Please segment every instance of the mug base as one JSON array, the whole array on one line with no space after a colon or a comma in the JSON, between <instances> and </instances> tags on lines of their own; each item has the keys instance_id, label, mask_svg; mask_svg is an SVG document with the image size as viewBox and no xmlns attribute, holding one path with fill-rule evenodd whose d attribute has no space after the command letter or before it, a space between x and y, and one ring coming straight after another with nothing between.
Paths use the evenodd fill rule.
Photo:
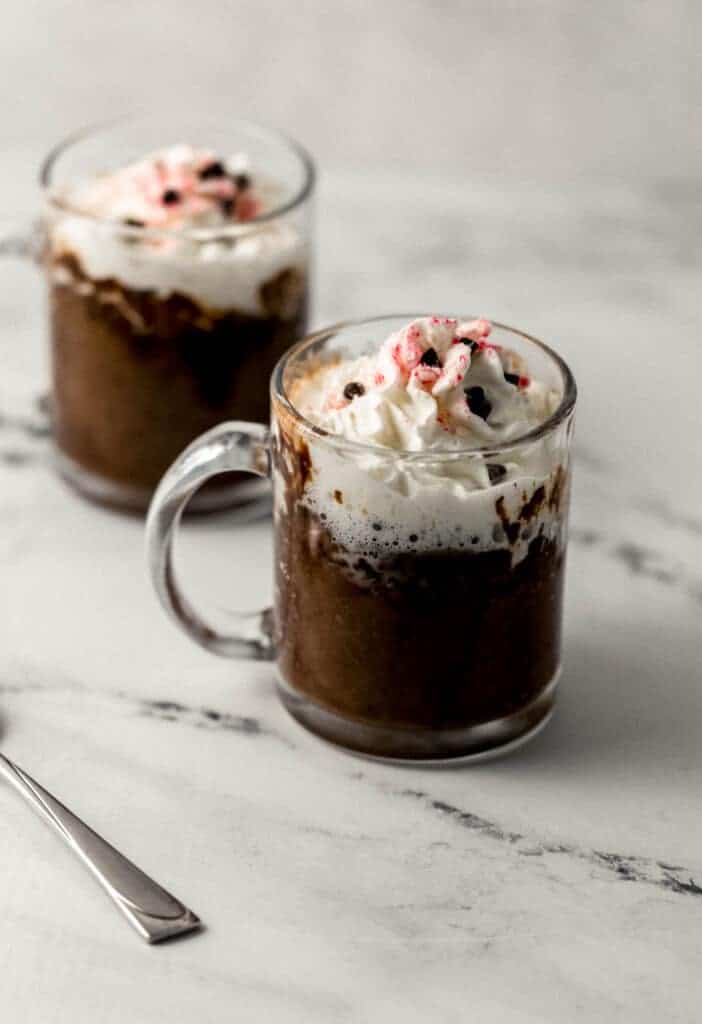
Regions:
<instances>
[{"instance_id":1,"label":"mug base","mask_svg":"<svg viewBox=\"0 0 702 1024\"><path fill-rule=\"evenodd\" d=\"M284 707L295 720L314 735L349 753L374 761L426 767L476 763L510 753L534 738L547 724L553 714L560 671L560 667L545 688L529 705L514 714L487 722L458 729L434 730L376 725L346 718L326 709L291 688L278 677L277 688Z\"/></svg>"},{"instance_id":2,"label":"mug base","mask_svg":"<svg viewBox=\"0 0 702 1024\"><path fill-rule=\"evenodd\" d=\"M54 447L53 462L61 478L84 498L109 509L138 515L145 514L149 507L154 490L117 482L87 470L58 449ZM213 486L206 486L194 495L187 507L186 514L215 512L233 509L251 510L252 506L270 506L270 485L267 480L259 479L248 480L238 480L229 485L224 481Z\"/></svg>"}]
</instances>

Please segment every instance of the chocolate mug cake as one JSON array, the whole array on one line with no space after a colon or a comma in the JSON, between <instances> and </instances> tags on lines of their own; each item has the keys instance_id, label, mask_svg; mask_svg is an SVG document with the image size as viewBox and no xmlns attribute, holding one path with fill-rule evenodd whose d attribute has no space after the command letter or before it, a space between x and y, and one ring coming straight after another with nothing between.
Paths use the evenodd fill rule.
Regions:
<instances>
[{"instance_id":1,"label":"chocolate mug cake","mask_svg":"<svg viewBox=\"0 0 702 1024\"><path fill-rule=\"evenodd\" d=\"M166 609L201 645L224 654L275 658L280 697L293 716L315 733L357 752L385 758L428 760L478 756L523 741L546 723L553 706L560 667L562 609L575 385L566 365L552 351L522 333L481 320L426 316L408 323L397 317L329 329L297 346L280 361L272 381L272 424L270 438L241 424L223 424L190 447L164 478L150 512L148 530L154 580ZM188 605L174 576L170 559L174 525L194 486L223 465L265 474L270 461L274 494L275 602L255 633L221 635Z\"/></svg>"},{"instance_id":2,"label":"chocolate mug cake","mask_svg":"<svg viewBox=\"0 0 702 1024\"><path fill-rule=\"evenodd\" d=\"M100 501L137 510L146 508L157 482L181 449L201 433L227 417L266 422L269 414L268 379L275 362L306 329L308 298L308 229L306 205L313 175L306 156L290 150L301 169L296 192L241 151L230 157L208 148L177 144L112 169L49 187L46 220L54 433L60 470L80 491ZM208 488L200 497L200 507L243 501L252 484L229 477L226 488Z\"/></svg>"}]
</instances>

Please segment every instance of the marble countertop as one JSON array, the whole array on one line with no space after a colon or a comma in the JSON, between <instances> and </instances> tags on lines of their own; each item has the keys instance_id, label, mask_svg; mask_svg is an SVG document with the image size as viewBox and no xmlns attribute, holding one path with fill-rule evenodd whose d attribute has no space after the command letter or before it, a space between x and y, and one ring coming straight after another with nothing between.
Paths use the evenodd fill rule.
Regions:
<instances>
[{"instance_id":1,"label":"marble countertop","mask_svg":"<svg viewBox=\"0 0 702 1024\"><path fill-rule=\"evenodd\" d=\"M0 958L3 1017L10 1024L184 1024L233 1020L317 1024L344 1022L684 1022L699 1020L702 892L700 619L702 614L702 480L700 476L699 189L665 184L628 188L619 183L515 187L331 172L322 179L316 324L347 316L419 308L476 312L524 327L558 347L574 367L581 393L567 601L565 669L558 712L546 732L513 756L471 768L405 769L356 760L317 742L291 722L274 698L269 666L221 661L193 647L161 614L144 573L142 523L85 505L55 478L32 408L45 378L39 291L31 271L5 262L0 296L0 621L0 708L3 750L199 913L208 927L201 935L161 947L146 947L121 921L81 867L6 786L1 788ZM270 533L265 520L237 526L223 515L186 524L180 554L195 596L226 608L266 603L270 590Z\"/></svg>"}]
</instances>

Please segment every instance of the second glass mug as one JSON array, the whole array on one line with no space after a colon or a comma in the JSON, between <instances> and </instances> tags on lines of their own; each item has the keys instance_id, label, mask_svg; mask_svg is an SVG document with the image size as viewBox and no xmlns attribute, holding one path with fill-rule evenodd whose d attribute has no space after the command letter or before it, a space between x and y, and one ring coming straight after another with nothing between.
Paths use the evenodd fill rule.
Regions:
<instances>
[{"instance_id":1,"label":"second glass mug","mask_svg":"<svg viewBox=\"0 0 702 1024\"><path fill-rule=\"evenodd\" d=\"M373 757L426 762L478 758L514 747L537 733L552 713L560 670L562 601L570 480L570 452L576 395L572 374L558 354L520 331L493 323L493 338L527 358L532 374L559 391L559 406L545 423L507 444L465 451L408 453L350 441L317 428L296 409L290 393L299 377L321 361L362 356L413 317L397 316L340 325L314 334L291 349L278 363L271 380L271 428L239 422L223 423L198 439L179 457L159 485L147 519L147 548L153 583L167 612L199 645L221 656L275 660L279 696L291 715L315 734L354 752ZM180 516L196 490L216 474L234 470L272 477L274 506L275 598L273 610L235 617L234 632L221 633L191 606L173 572L173 543ZM492 472L479 493L485 530L450 484L458 471L481 464L484 471L516 464L524 473L518 480ZM412 484L429 474L433 485L426 493Z\"/></svg>"},{"instance_id":2,"label":"second glass mug","mask_svg":"<svg viewBox=\"0 0 702 1024\"><path fill-rule=\"evenodd\" d=\"M48 296L51 381L50 407L56 466L64 478L85 496L107 505L144 512L161 476L180 451L203 431L230 416L268 421L268 378L278 358L307 330L311 212L315 168L303 149L280 133L212 112L166 111L123 118L79 132L62 142L46 157L40 172L43 206L37 239L21 248L20 239L0 239L0 252L11 255L37 255L45 271ZM209 227L154 228L138 221L88 214L74 201L72 189L177 143L189 143L228 158L232 153L247 154L253 177L258 173L277 186L273 206L250 220ZM204 490L194 502L201 509L240 503L264 490L260 483L229 477Z\"/></svg>"}]
</instances>

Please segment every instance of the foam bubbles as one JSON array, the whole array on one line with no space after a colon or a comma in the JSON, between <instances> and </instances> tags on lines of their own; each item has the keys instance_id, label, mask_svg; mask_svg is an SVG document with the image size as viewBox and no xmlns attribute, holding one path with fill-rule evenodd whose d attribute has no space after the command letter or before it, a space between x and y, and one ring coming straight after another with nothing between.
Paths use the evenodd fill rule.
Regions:
<instances>
[{"instance_id":1,"label":"foam bubbles","mask_svg":"<svg viewBox=\"0 0 702 1024\"><path fill-rule=\"evenodd\" d=\"M522 461L506 463L504 476L495 485L478 486L475 477L486 470L479 455L467 459L460 474L460 460L452 462L452 476L446 476L441 458L420 467L416 462L399 458L364 456L339 450L321 440L309 442L313 474L302 497L303 505L320 518L336 543L376 566L400 552L413 554L461 550L480 552L510 548L515 563L525 556L529 541L539 531L554 537L558 529L559 510L552 510L545 500L529 523L519 527L518 537L509 539L497 508L498 500L508 523L517 523L523 507L543 488L547 495L554 485L563 454L556 441L541 440L522 453Z\"/></svg>"}]
</instances>

